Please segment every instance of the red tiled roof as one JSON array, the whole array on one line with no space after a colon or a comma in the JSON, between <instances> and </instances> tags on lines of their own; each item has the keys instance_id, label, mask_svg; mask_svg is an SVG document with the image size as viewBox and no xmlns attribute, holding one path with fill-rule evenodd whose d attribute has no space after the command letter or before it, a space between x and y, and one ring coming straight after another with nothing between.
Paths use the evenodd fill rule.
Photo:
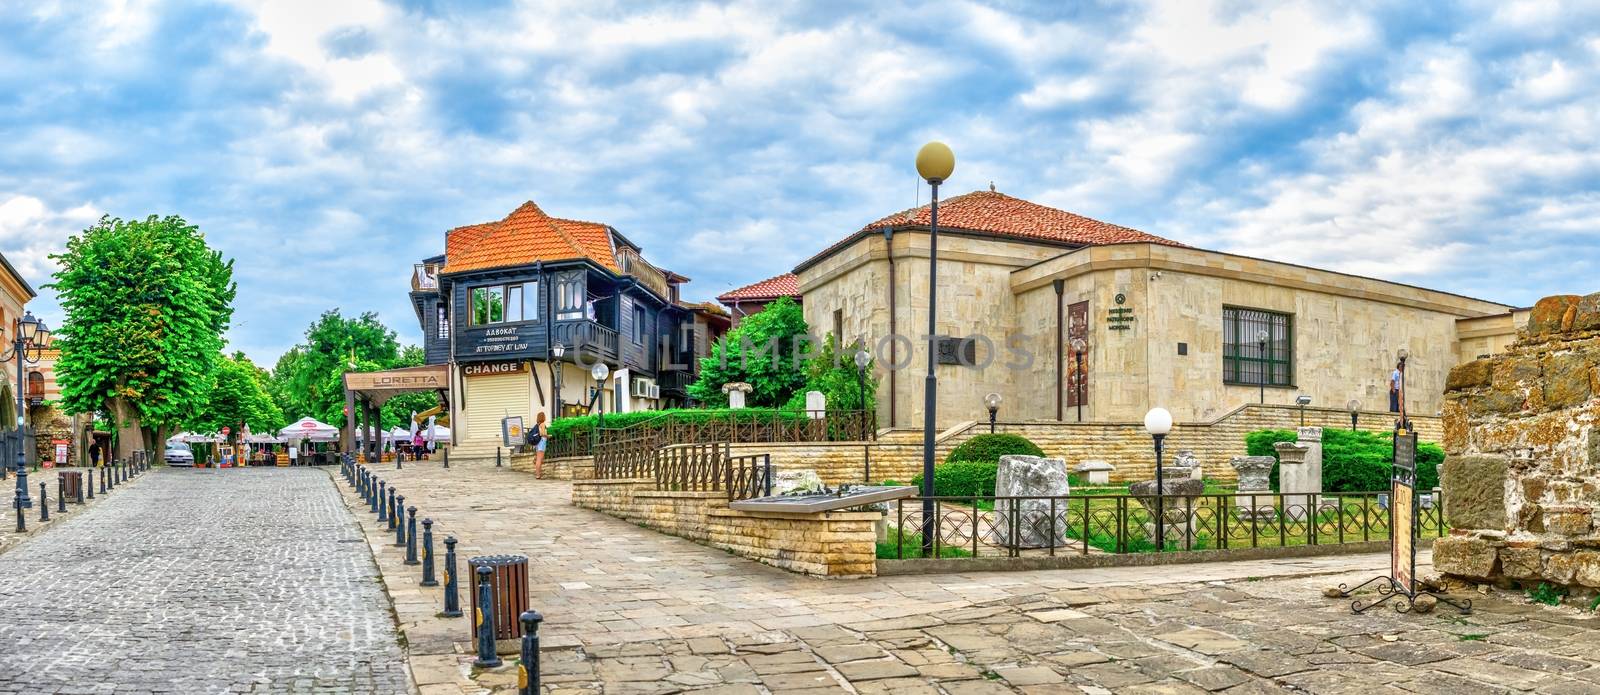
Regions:
<instances>
[{"instance_id":1,"label":"red tiled roof","mask_svg":"<svg viewBox=\"0 0 1600 695\"><path fill-rule=\"evenodd\" d=\"M621 274L615 258L609 227L603 224L550 217L530 200L499 221L458 227L447 232L445 274L526 265L539 261L554 261L588 259L605 268Z\"/></svg>"},{"instance_id":2,"label":"red tiled roof","mask_svg":"<svg viewBox=\"0 0 1600 695\"><path fill-rule=\"evenodd\" d=\"M977 191L940 201L940 230L967 231L1079 246L1142 242L1179 246L1183 244L1131 228L1116 225L991 191ZM801 264L802 269L846 246L860 233L881 230L888 227L927 227L930 222L930 207L926 205L887 216L871 223Z\"/></svg>"},{"instance_id":3,"label":"red tiled roof","mask_svg":"<svg viewBox=\"0 0 1600 695\"><path fill-rule=\"evenodd\" d=\"M717 297L720 302L727 303L743 300L771 300L786 296L797 298L801 296L798 286L797 276L792 273L787 273L732 290Z\"/></svg>"}]
</instances>

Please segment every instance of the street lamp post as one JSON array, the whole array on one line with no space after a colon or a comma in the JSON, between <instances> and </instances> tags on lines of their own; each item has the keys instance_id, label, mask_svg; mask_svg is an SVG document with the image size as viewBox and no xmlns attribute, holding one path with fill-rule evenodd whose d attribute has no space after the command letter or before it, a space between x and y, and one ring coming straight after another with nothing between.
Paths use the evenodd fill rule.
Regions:
<instances>
[{"instance_id":1,"label":"street lamp post","mask_svg":"<svg viewBox=\"0 0 1600 695\"><path fill-rule=\"evenodd\" d=\"M1312 399L1309 395L1301 395L1297 396L1296 403L1299 407L1300 413L1300 426L1305 428L1305 407L1311 403Z\"/></svg>"},{"instance_id":2,"label":"street lamp post","mask_svg":"<svg viewBox=\"0 0 1600 695\"><path fill-rule=\"evenodd\" d=\"M1265 330L1258 330L1256 336L1259 348L1258 353L1260 360L1261 369L1259 379L1260 403L1264 405L1264 389L1269 377L1270 366L1267 357L1267 342L1269 338L1269 333Z\"/></svg>"},{"instance_id":3,"label":"street lamp post","mask_svg":"<svg viewBox=\"0 0 1600 695\"><path fill-rule=\"evenodd\" d=\"M1002 396L997 392L991 392L984 397L984 401L988 411L989 418L990 434L996 433L996 424L997 412L1002 402Z\"/></svg>"},{"instance_id":4,"label":"street lamp post","mask_svg":"<svg viewBox=\"0 0 1600 695\"><path fill-rule=\"evenodd\" d=\"M603 400L601 396L603 385L610 373L609 367L603 363L596 363L591 369L591 376L595 382L595 392L590 404L590 409L594 410L598 404L598 416L597 431L604 428L604 415Z\"/></svg>"},{"instance_id":5,"label":"street lamp post","mask_svg":"<svg viewBox=\"0 0 1600 695\"><path fill-rule=\"evenodd\" d=\"M551 421L560 416L562 399L561 382L564 369L563 359L566 349L564 343L556 342L551 348L551 354L555 361L551 366L552 372L553 404Z\"/></svg>"},{"instance_id":6,"label":"street lamp post","mask_svg":"<svg viewBox=\"0 0 1600 695\"><path fill-rule=\"evenodd\" d=\"M26 417L27 409L24 388L24 365L37 364L42 358L42 353L51 343L51 333L46 324L27 312L24 317L15 321L13 343L10 354L0 357L0 361L8 360L14 355L16 360L17 376L17 392L16 397L18 450L16 460L16 492L15 504L20 509L31 508L32 504L28 489L26 465Z\"/></svg>"},{"instance_id":7,"label":"street lamp post","mask_svg":"<svg viewBox=\"0 0 1600 695\"><path fill-rule=\"evenodd\" d=\"M1347 409L1350 415L1352 431L1356 431L1358 427L1359 411L1361 407L1360 401L1352 398L1347 404Z\"/></svg>"},{"instance_id":8,"label":"street lamp post","mask_svg":"<svg viewBox=\"0 0 1600 695\"><path fill-rule=\"evenodd\" d=\"M1083 358L1087 348L1087 343L1082 337L1072 338L1071 347L1075 355L1075 396L1077 412L1077 422L1083 422L1084 383Z\"/></svg>"},{"instance_id":9,"label":"street lamp post","mask_svg":"<svg viewBox=\"0 0 1600 695\"><path fill-rule=\"evenodd\" d=\"M1164 552L1165 548L1164 482L1163 463L1163 439L1170 432L1173 423L1171 414L1163 408L1157 407L1148 411L1144 419L1145 428L1152 437L1156 456L1156 521L1155 528L1157 552Z\"/></svg>"},{"instance_id":10,"label":"street lamp post","mask_svg":"<svg viewBox=\"0 0 1600 695\"><path fill-rule=\"evenodd\" d=\"M930 557L933 553L934 534L936 530L934 500L934 467L937 381L936 374L938 336L937 329L937 226L939 185L947 179L953 171L955 160L952 150L942 142L933 141L926 144L919 150L915 163L918 174L931 185L929 241L928 350L925 386L923 447L922 557Z\"/></svg>"}]
</instances>

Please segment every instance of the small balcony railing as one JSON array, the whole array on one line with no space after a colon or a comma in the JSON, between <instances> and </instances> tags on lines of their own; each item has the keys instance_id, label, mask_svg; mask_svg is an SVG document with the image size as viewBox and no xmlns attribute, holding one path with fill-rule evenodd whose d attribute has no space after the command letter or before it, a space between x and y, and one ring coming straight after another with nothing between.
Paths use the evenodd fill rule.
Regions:
<instances>
[{"instance_id":1,"label":"small balcony railing","mask_svg":"<svg viewBox=\"0 0 1600 695\"><path fill-rule=\"evenodd\" d=\"M582 320L557 322L553 330L555 340L569 347L587 351L608 358L615 359L618 354L618 335L617 331L593 321Z\"/></svg>"}]
</instances>

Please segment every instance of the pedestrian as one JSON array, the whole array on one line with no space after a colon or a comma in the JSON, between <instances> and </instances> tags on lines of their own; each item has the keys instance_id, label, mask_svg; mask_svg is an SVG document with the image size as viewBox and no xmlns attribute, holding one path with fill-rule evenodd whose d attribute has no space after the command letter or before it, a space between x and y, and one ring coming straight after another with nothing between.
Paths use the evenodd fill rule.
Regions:
<instances>
[{"instance_id":1,"label":"pedestrian","mask_svg":"<svg viewBox=\"0 0 1600 695\"><path fill-rule=\"evenodd\" d=\"M98 468L101 453L98 441L95 441L89 445L89 455L91 462L91 467Z\"/></svg>"},{"instance_id":2,"label":"pedestrian","mask_svg":"<svg viewBox=\"0 0 1600 695\"><path fill-rule=\"evenodd\" d=\"M1397 363L1390 376L1389 385L1389 412L1396 413L1400 413L1400 404L1402 380L1402 373L1400 369L1399 363Z\"/></svg>"},{"instance_id":3,"label":"pedestrian","mask_svg":"<svg viewBox=\"0 0 1600 695\"><path fill-rule=\"evenodd\" d=\"M423 436L420 430L413 434L412 441L413 460L422 460L425 449Z\"/></svg>"},{"instance_id":4,"label":"pedestrian","mask_svg":"<svg viewBox=\"0 0 1600 695\"><path fill-rule=\"evenodd\" d=\"M535 478L542 478L542 465L544 460L547 443L547 436L546 415L543 411L536 415L536 422L531 436L536 447L536 455L534 468Z\"/></svg>"}]
</instances>

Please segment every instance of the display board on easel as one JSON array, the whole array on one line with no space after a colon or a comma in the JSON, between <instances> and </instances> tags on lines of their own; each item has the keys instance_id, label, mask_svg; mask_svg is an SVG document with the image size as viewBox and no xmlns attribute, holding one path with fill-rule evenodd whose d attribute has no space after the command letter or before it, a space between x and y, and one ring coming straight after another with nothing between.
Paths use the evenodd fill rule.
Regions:
<instances>
[{"instance_id":1,"label":"display board on easel","mask_svg":"<svg viewBox=\"0 0 1600 695\"><path fill-rule=\"evenodd\" d=\"M1467 613L1471 610L1471 600L1457 601L1433 592L1420 589L1416 580L1416 552L1418 531L1415 458L1418 435L1401 427L1394 434L1389 515L1391 543L1391 567L1388 575L1376 577L1352 588L1340 584L1337 596L1348 597L1364 587L1374 584L1379 597L1371 601L1353 600L1351 606L1353 612L1360 613L1380 604L1395 600L1394 606L1397 612L1431 611L1431 604L1419 605L1416 601L1418 596L1427 595Z\"/></svg>"}]
</instances>

